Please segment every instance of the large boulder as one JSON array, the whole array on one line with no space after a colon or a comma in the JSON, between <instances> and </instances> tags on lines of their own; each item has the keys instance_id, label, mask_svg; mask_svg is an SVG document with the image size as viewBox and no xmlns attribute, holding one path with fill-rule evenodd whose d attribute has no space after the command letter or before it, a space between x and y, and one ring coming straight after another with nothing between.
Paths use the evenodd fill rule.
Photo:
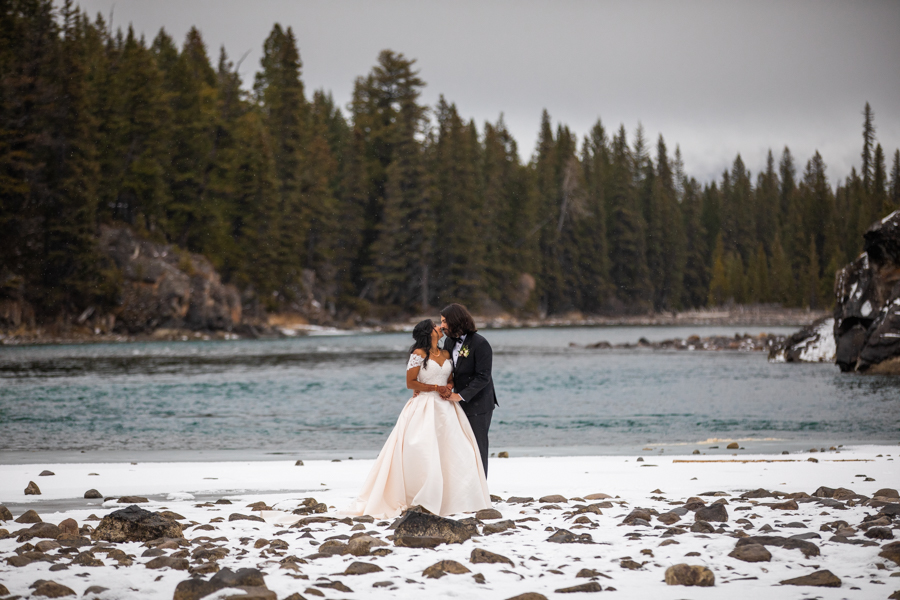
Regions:
<instances>
[{"instance_id":1,"label":"large boulder","mask_svg":"<svg viewBox=\"0 0 900 600\"><path fill-rule=\"evenodd\" d=\"M418 507L412 507L403 514L395 524L395 537L428 537L441 538L447 543L461 543L478 534L475 525L437 516Z\"/></svg>"},{"instance_id":2,"label":"large boulder","mask_svg":"<svg viewBox=\"0 0 900 600\"><path fill-rule=\"evenodd\" d=\"M103 540L117 543L121 542L136 541L146 542L160 538L179 538L183 537L181 525L176 521L157 513L145 510L134 504L123 509L115 511L105 516L90 536L95 540Z\"/></svg>"},{"instance_id":3,"label":"large boulder","mask_svg":"<svg viewBox=\"0 0 900 600\"><path fill-rule=\"evenodd\" d=\"M887 373L900 373L900 211L896 211L874 224L864 234L865 250L857 259L837 273L835 287L834 335L836 344L836 361L842 371L865 371Z\"/></svg>"}]
</instances>

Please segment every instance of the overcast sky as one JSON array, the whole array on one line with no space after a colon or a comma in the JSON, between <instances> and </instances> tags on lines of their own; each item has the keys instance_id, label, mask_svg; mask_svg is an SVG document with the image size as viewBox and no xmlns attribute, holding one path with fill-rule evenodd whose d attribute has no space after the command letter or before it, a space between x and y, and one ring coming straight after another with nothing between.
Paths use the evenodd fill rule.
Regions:
<instances>
[{"instance_id":1,"label":"overcast sky","mask_svg":"<svg viewBox=\"0 0 900 600\"><path fill-rule=\"evenodd\" d=\"M222 44L234 60L250 51L240 70L247 86L258 68L263 42L275 22L292 27L298 40L307 90L330 89L340 106L347 106L355 77L368 73L383 48L414 58L427 85L422 99L432 106L440 94L456 104L461 114L478 122L495 121L501 113L520 146L520 154L527 160L533 152L542 109L547 108L555 124L564 122L582 137L600 117L609 131L624 123L631 141L639 121L653 144L661 132L672 152L679 143L688 173L704 181L717 177L739 152L754 174L764 166L766 151L772 147L777 159L786 144L802 166L817 148L823 155L832 184L860 162L862 109L869 100L876 115L876 135L890 160L900 140L900 0L839 2L825 0L724 2L720 1L533 1L194 0L80 0L79 5L90 14L114 12L114 27L130 24L150 41L162 26L180 43L191 25L199 27L214 61Z\"/></svg>"}]
</instances>

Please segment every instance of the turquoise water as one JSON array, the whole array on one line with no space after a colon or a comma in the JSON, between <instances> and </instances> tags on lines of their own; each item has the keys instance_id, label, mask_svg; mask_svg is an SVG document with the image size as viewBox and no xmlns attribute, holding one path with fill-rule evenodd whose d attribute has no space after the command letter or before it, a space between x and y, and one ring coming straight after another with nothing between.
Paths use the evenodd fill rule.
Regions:
<instances>
[{"instance_id":1,"label":"turquoise water","mask_svg":"<svg viewBox=\"0 0 900 600\"><path fill-rule=\"evenodd\" d=\"M361 334L265 341L173 342L19 347L0 347L0 461L11 462L26 456L71 456L83 452L93 457L204 456L373 456L383 443L409 395L405 388L407 334ZM741 439L771 451L825 444L900 441L900 379L844 374L831 364L770 364L762 353L631 350L588 350L569 346L605 340L616 343L702 335L792 331L779 328L645 327L484 330L495 351L494 375L500 406L495 413L491 431L492 449L515 448L519 453L618 452L649 445L688 452L710 438Z\"/></svg>"}]
</instances>

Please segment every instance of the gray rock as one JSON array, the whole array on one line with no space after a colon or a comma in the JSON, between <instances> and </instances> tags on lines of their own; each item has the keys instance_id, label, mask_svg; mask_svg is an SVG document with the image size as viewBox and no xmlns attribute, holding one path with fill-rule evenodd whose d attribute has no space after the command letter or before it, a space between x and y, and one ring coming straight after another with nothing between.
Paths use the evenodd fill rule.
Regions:
<instances>
[{"instance_id":1,"label":"gray rock","mask_svg":"<svg viewBox=\"0 0 900 600\"><path fill-rule=\"evenodd\" d=\"M767 562L771 560L772 555L762 544L748 544L744 545L738 545L728 556L746 562Z\"/></svg>"},{"instance_id":2,"label":"gray rock","mask_svg":"<svg viewBox=\"0 0 900 600\"><path fill-rule=\"evenodd\" d=\"M238 513L232 513L228 518L228 522L244 520L248 521L261 522L265 523L265 520L258 516L254 515L245 515Z\"/></svg>"},{"instance_id":3,"label":"gray rock","mask_svg":"<svg viewBox=\"0 0 900 600\"><path fill-rule=\"evenodd\" d=\"M52 581L43 581L35 587L32 595L36 597L58 598L77 595L71 588Z\"/></svg>"},{"instance_id":4,"label":"gray rock","mask_svg":"<svg viewBox=\"0 0 900 600\"><path fill-rule=\"evenodd\" d=\"M498 510L491 508L479 510L476 514L474 518L481 520L491 520L502 519L502 514Z\"/></svg>"},{"instance_id":5,"label":"gray rock","mask_svg":"<svg viewBox=\"0 0 900 600\"><path fill-rule=\"evenodd\" d=\"M781 547L785 549L798 549L808 558L812 556L820 556L820 548L811 542L790 538L786 538L778 536L749 536L749 537L738 539L737 546L753 544L759 544L765 546L774 546Z\"/></svg>"},{"instance_id":6,"label":"gray rock","mask_svg":"<svg viewBox=\"0 0 900 600\"><path fill-rule=\"evenodd\" d=\"M344 572L345 575L356 575L365 574L384 571L383 569L376 564L354 561L347 568Z\"/></svg>"},{"instance_id":7,"label":"gray rock","mask_svg":"<svg viewBox=\"0 0 900 600\"><path fill-rule=\"evenodd\" d=\"M395 535L394 540L394 545L399 547L418 548L434 548L441 544L447 543L446 539L442 537L432 536L415 536Z\"/></svg>"},{"instance_id":8,"label":"gray rock","mask_svg":"<svg viewBox=\"0 0 900 600\"><path fill-rule=\"evenodd\" d=\"M827 587L841 587L841 580L828 570L820 570L804 576L783 580L780 583L784 585Z\"/></svg>"},{"instance_id":9,"label":"gray rock","mask_svg":"<svg viewBox=\"0 0 900 600\"><path fill-rule=\"evenodd\" d=\"M715 533L715 528L711 524L705 521L697 521L691 526L690 531L694 533Z\"/></svg>"},{"instance_id":10,"label":"gray rock","mask_svg":"<svg viewBox=\"0 0 900 600\"><path fill-rule=\"evenodd\" d=\"M423 576L434 579L440 578L447 574L463 574L472 572L466 567L457 561L449 560L443 560L430 566L423 571Z\"/></svg>"},{"instance_id":11,"label":"gray rock","mask_svg":"<svg viewBox=\"0 0 900 600\"><path fill-rule=\"evenodd\" d=\"M559 529L547 539L548 542L557 543L583 543L590 544L594 543L591 535L586 533L584 534L576 534L564 529Z\"/></svg>"},{"instance_id":12,"label":"gray rock","mask_svg":"<svg viewBox=\"0 0 900 600\"><path fill-rule=\"evenodd\" d=\"M501 533L510 529L516 528L515 523L511 520L504 520L488 524L483 527L482 533L485 535L489 535L497 533Z\"/></svg>"},{"instance_id":13,"label":"gray rock","mask_svg":"<svg viewBox=\"0 0 900 600\"><path fill-rule=\"evenodd\" d=\"M100 499L104 497L98 490L94 489L89 489L91 490L86 491L84 495L84 499Z\"/></svg>"},{"instance_id":14,"label":"gray rock","mask_svg":"<svg viewBox=\"0 0 900 600\"><path fill-rule=\"evenodd\" d=\"M541 503L566 503L569 501L565 497L557 494L552 495L548 495L540 498L539 501Z\"/></svg>"},{"instance_id":15,"label":"gray rock","mask_svg":"<svg viewBox=\"0 0 900 600\"><path fill-rule=\"evenodd\" d=\"M29 509L17 518L16 517L15 522L20 523L27 524L40 523L43 521L35 510Z\"/></svg>"},{"instance_id":16,"label":"gray rock","mask_svg":"<svg viewBox=\"0 0 900 600\"><path fill-rule=\"evenodd\" d=\"M483 563L492 564L503 563L515 566L512 560L502 555L490 552L480 548L474 548L470 556L470 562L477 564Z\"/></svg>"},{"instance_id":17,"label":"gray rock","mask_svg":"<svg viewBox=\"0 0 900 600\"><path fill-rule=\"evenodd\" d=\"M176 570L188 570L189 566L188 560L183 558L177 558L169 556L158 556L145 563L145 567L149 569L155 569L170 568Z\"/></svg>"},{"instance_id":18,"label":"gray rock","mask_svg":"<svg viewBox=\"0 0 900 600\"><path fill-rule=\"evenodd\" d=\"M698 509L695 513L695 521L703 521L728 522L728 514L724 505L720 504L712 504L710 506Z\"/></svg>"},{"instance_id":19,"label":"gray rock","mask_svg":"<svg viewBox=\"0 0 900 600\"><path fill-rule=\"evenodd\" d=\"M900 541L896 542L892 542L883 546L881 552L877 555L892 561L898 565L900 565Z\"/></svg>"},{"instance_id":20,"label":"gray rock","mask_svg":"<svg viewBox=\"0 0 900 600\"><path fill-rule=\"evenodd\" d=\"M247 568L241 569L235 572L228 568L223 568L208 581L192 578L181 582L177 585L174 593L173 600L198 600L224 588L236 588L244 590L247 595L236 596L248 600L260 598L275 600L275 594L266 589L263 575L259 570Z\"/></svg>"},{"instance_id":21,"label":"gray rock","mask_svg":"<svg viewBox=\"0 0 900 600\"><path fill-rule=\"evenodd\" d=\"M477 534L476 526L469 524L464 524L454 520L441 517L431 514L410 509L404 513L396 523L395 530L395 536L432 537L438 537L449 543L462 543Z\"/></svg>"},{"instance_id":22,"label":"gray rock","mask_svg":"<svg viewBox=\"0 0 900 600\"><path fill-rule=\"evenodd\" d=\"M649 522L652 518L652 514L649 510L641 508L635 508L623 519L623 523L627 525L634 525L637 519L649 524Z\"/></svg>"},{"instance_id":23,"label":"gray rock","mask_svg":"<svg viewBox=\"0 0 900 600\"><path fill-rule=\"evenodd\" d=\"M777 494L771 492L762 488L757 488L759 489L747 492L740 495L740 498L749 499L770 498L778 498Z\"/></svg>"},{"instance_id":24,"label":"gray rock","mask_svg":"<svg viewBox=\"0 0 900 600\"><path fill-rule=\"evenodd\" d=\"M534 502L534 499L530 497L510 497L506 502L510 504L522 504Z\"/></svg>"},{"instance_id":25,"label":"gray rock","mask_svg":"<svg viewBox=\"0 0 900 600\"><path fill-rule=\"evenodd\" d=\"M871 527L865 532L864 536L871 539L888 540L895 538L891 529L887 527Z\"/></svg>"},{"instance_id":26,"label":"gray rock","mask_svg":"<svg viewBox=\"0 0 900 600\"><path fill-rule=\"evenodd\" d=\"M599 583L592 581L591 582L554 590L555 593L565 593L588 592L599 592L604 590Z\"/></svg>"},{"instance_id":27,"label":"gray rock","mask_svg":"<svg viewBox=\"0 0 900 600\"><path fill-rule=\"evenodd\" d=\"M135 505L119 510L115 511L105 516L91 535L92 539L114 542L139 541L144 542L164 537L177 538L183 538L182 526L174 520L143 509Z\"/></svg>"}]
</instances>

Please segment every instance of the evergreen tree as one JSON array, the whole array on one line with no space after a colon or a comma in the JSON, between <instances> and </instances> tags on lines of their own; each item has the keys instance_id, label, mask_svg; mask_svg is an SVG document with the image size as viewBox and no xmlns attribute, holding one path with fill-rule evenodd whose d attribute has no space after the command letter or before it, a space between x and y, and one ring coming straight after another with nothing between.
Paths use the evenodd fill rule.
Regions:
<instances>
[{"instance_id":1,"label":"evergreen tree","mask_svg":"<svg viewBox=\"0 0 900 600\"><path fill-rule=\"evenodd\" d=\"M707 302L709 286L709 266L707 262L710 254L706 241L707 237L703 224L703 199L699 184L695 179L691 178L684 186L684 194L682 204L682 208L686 245L685 262L683 282L682 305L694 308L702 306Z\"/></svg>"},{"instance_id":2,"label":"evergreen tree","mask_svg":"<svg viewBox=\"0 0 900 600\"><path fill-rule=\"evenodd\" d=\"M172 160L168 175L169 186L171 197L167 208L168 234L181 246L196 252L205 252L210 246L209 234L221 231L221 215L207 196L210 171L214 156L217 112L216 91L217 76L209 61L204 43L197 28L190 28L181 52L169 75L173 91L171 102L172 126Z\"/></svg>"},{"instance_id":3,"label":"evergreen tree","mask_svg":"<svg viewBox=\"0 0 900 600\"><path fill-rule=\"evenodd\" d=\"M756 190L756 222L757 226L756 237L763 245L766 250L771 251L775 235L780 229L781 204L779 197L779 182L772 153L769 149L766 162L766 169L758 175Z\"/></svg>"},{"instance_id":4,"label":"evergreen tree","mask_svg":"<svg viewBox=\"0 0 900 600\"><path fill-rule=\"evenodd\" d=\"M807 255L807 263L802 281L804 297L803 305L812 309L818 309L820 305L819 295L820 291L820 277L818 253L814 237L810 235L809 248Z\"/></svg>"},{"instance_id":5,"label":"evergreen tree","mask_svg":"<svg viewBox=\"0 0 900 600\"><path fill-rule=\"evenodd\" d=\"M653 212L655 216L652 222L658 239L659 255L651 262L650 244L648 238L648 264L654 277L654 310L669 310L681 308L684 271L686 260L687 245L681 208L678 202L674 176L668 160L666 145L661 135L657 147L657 166L653 189Z\"/></svg>"},{"instance_id":6,"label":"evergreen tree","mask_svg":"<svg viewBox=\"0 0 900 600\"><path fill-rule=\"evenodd\" d=\"M796 280L793 275L791 264L785 252L781 243L780 235L777 234L773 242L770 275L770 283L771 289L769 298L775 302L785 305L791 304L794 295L793 291L796 286Z\"/></svg>"},{"instance_id":7,"label":"evergreen tree","mask_svg":"<svg viewBox=\"0 0 900 600\"><path fill-rule=\"evenodd\" d=\"M796 189L796 168L794 164L793 157L788 147L785 146L779 163L780 195L780 208L779 213L782 217L780 231L782 240L787 239L789 234L788 227L788 220L793 202L793 195Z\"/></svg>"},{"instance_id":8,"label":"evergreen tree","mask_svg":"<svg viewBox=\"0 0 900 600\"><path fill-rule=\"evenodd\" d=\"M867 194L871 192L871 186L874 168L872 152L875 141L875 135L874 114L868 102L866 102L863 113L864 118L863 127L863 147L861 155L862 161L861 173L864 191Z\"/></svg>"},{"instance_id":9,"label":"evergreen tree","mask_svg":"<svg viewBox=\"0 0 900 600\"><path fill-rule=\"evenodd\" d=\"M889 197L891 210L896 210L900 209L900 149L894 151L891 173L890 190Z\"/></svg>"},{"instance_id":10,"label":"evergreen tree","mask_svg":"<svg viewBox=\"0 0 900 600\"><path fill-rule=\"evenodd\" d=\"M439 306L455 301L474 306L480 301L478 293L483 277L485 250L485 240L481 230L480 148L473 125L467 125L460 117L454 104L449 106L441 95L437 108L438 137L435 147L433 172L437 194L434 209L437 230L441 233L435 237L435 258L433 284L435 297Z\"/></svg>"},{"instance_id":11,"label":"evergreen tree","mask_svg":"<svg viewBox=\"0 0 900 600\"><path fill-rule=\"evenodd\" d=\"M716 239L714 251L712 255L712 263L710 284L707 303L711 306L720 306L726 303L729 299L733 297L726 267L726 255L723 238L721 232Z\"/></svg>"},{"instance_id":12,"label":"evergreen tree","mask_svg":"<svg viewBox=\"0 0 900 600\"><path fill-rule=\"evenodd\" d=\"M519 163L517 146L501 117L495 125L485 124L484 136L483 188L484 224L484 233L485 255L485 274L488 292L493 300L519 310L534 311L537 307L536 296L527 284L533 281L533 275L538 269L538 256L537 237L529 234L535 231L536 214L528 192L527 168Z\"/></svg>"},{"instance_id":13,"label":"evergreen tree","mask_svg":"<svg viewBox=\"0 0 900 600\"><path fill-rule=\"evenodd\" d=\"M285 30L277 23L264 43L261 71L257 73L254 88L272 144L279 190L278 259L279 296L288 302L300 297L302 261L308 257L307 237L309 220L308 206L303 197L304 146L308 141L308 109L301 77L302 64L291 27Z\"/></svg>"},{"instance_id":14,"label":"evergreen tree","mask_svg":"<svg viewBox=\"0 0 900 600\"><path fill-rule=\"evenodd\" d=\"M373 111L363 117L363 123L372 123L372 151L381 170L366 166L376 178L374 205L373 217L376 236L371 247L371 263L365 272L373 299L381 303L403 307L426 306L428 297L428 269L433 260L428 251L432 248L435 234L431 187L425 168L423 152L417 138L425 129L427 109L417 103L424 83L413 69L414 61L389 51L384 51L379 55L378 64L364 83L364 94L357 103L365 102L369 107L357 106L358 115L368 108Z\"/></svg>"},{"instance_id":15,"label":"evergreen tree","mask_svg":"<svg viewBox=\"0 0 900 600\"><path fill-rule=\"evenodd\" d=\"M611 200L612 212L610 217L611 227L609 232L611 252L610 268L612 281L616 287L616 294L623 310L631 312L644 312L651 304L652 290L647 266L644 233L645 225L634 194L634 177L631 170L632 160L628 149L624 127L621 127L612 144Z\"/></svg>"},{"instance_id":16,"label":"evergreen tree","mask_svg":"<svg viewBox=\"0 0 900 600\"><path fill-rule=\"evenodd\" d=\"M605 130L599 118L588 136L584 138L581 163L584 173L584 181L586 197L585 213L579 221L576 235L580 249L578 271L581 275L582 298L581 309L590 313L596 313L608 304L612 289L609 277L609 251L607 241L607 210L606 189L611 167L609 147Z\"/></svg>"},{"instance_id":17,"label":"evergreen tree","mask_svg":"<svg viewBox=\"0 0 900 600\"><path fill-rule=\"evenodd\" d=\"M873 220L882 218L892 211L887 188L887 174L884 154L881 144L877 144L873 156L873 171L871 187L869 194L871 198L870 202L874 216Z\"/></svg>"}]
</instances>

